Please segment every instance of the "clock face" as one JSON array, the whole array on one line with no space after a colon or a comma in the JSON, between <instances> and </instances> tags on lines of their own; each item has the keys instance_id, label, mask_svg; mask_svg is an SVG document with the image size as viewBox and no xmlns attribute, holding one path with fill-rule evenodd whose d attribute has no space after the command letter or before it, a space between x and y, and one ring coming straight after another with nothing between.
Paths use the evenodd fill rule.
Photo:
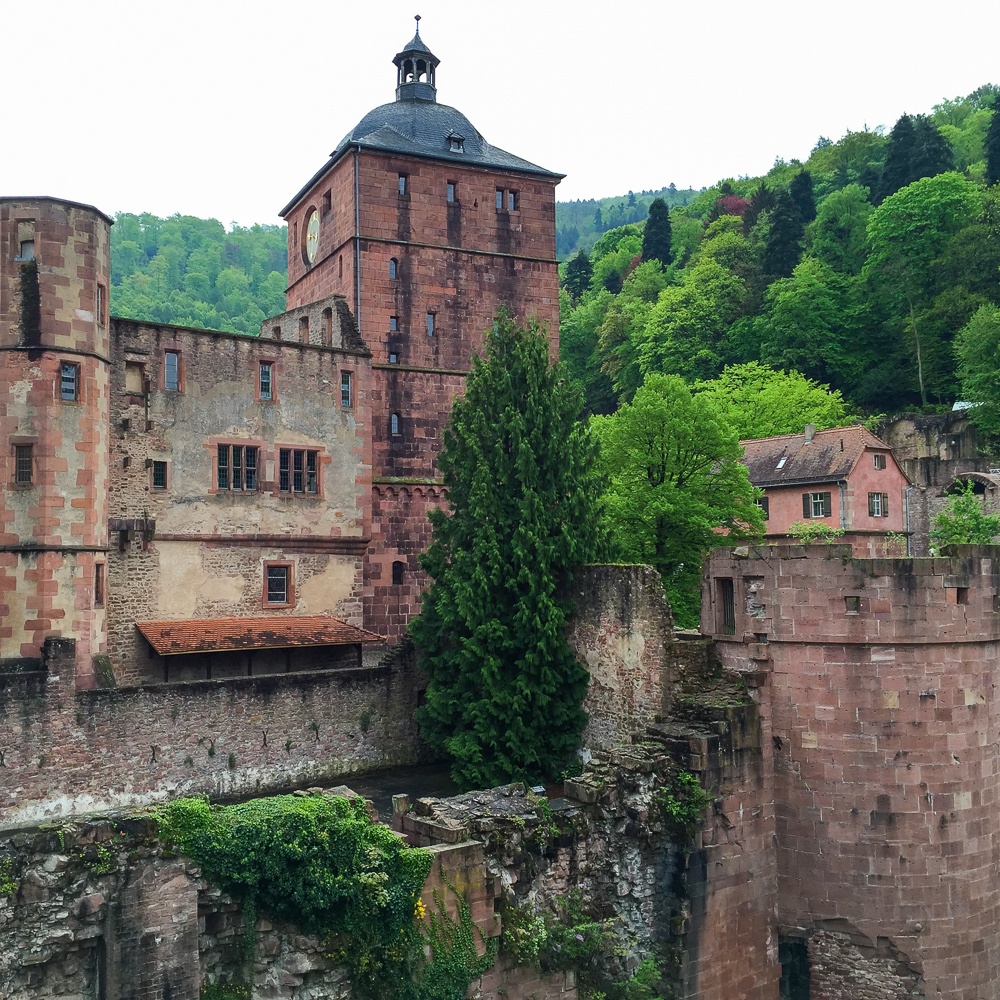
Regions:
<instances>
[{"instance_id":1,"label":"clock face","mask_svg":"<svg viewBox=\"0 0 1000 1000\"><path fill-rule=\"evenodd\" d=\"M318 245L320 223L318 212L314 210L310 215L308 219L305 234L305 252L307 260L310 264L314 262L316 256Z\"/></svg>"}]
</instances>

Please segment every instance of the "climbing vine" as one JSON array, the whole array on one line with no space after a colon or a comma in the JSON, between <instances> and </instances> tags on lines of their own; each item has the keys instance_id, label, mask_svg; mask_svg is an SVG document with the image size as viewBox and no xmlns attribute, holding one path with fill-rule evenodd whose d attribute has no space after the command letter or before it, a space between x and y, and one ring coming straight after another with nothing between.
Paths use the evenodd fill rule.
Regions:
<instances>
[{"instance_id":1,"label":"climbing vine","mask_svg":"<svg viewBox=\"0 0 1000 1000\"><path fill-rule=\"evenodd\" d=\"M493 963L493 948L482 958L476 952L476 929L465 901L459 899L458 920L448 917L442 902L428 915L419 897L433 860L429 851L409 847L386 827L371 821L363 800L318 795L270 797L230 806L212 806L202 797L177 800L159 811L160 834L201 866L204 876L241 899L249 946L255 942L257 912L294 924L305 933L329 939L329 954L349 967L356 995L390 1000L462 1000L471 981ZM252 946L247 953L248 966L253 960Z\"/></svg>"}]
</instances>

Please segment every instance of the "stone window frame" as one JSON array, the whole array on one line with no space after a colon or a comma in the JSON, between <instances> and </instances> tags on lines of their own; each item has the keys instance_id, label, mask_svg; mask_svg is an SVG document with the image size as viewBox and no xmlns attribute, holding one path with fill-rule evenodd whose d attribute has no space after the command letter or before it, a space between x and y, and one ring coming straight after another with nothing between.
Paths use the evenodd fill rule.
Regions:
<instances>
[{"instance_id":1,"label":"stone window frame","mask_svg":"<svg viewBox=\"0 0 1000 1000\"><path fill-rule=\"evenodd\" d=\"M261 605L263 609L286 609L295 607L295 584L294 563L290 560L264 560L262 571L262 582ZM284 570L284 601L270 600L272 594L277 592L271 588L272 579L276 583L281 575L278 570Z\"/></svg>"},{"instance_id":2,"label":"stone window frame","mask_svg":"<svg viewBox=\"0 0 1000 1000\"><path fill-rule=\"evenodd\" d=\"M208 491L209 495L237 496L248 496L259 495L265 487L264 462L267 447L266 443L258 439L235 439L231 437L210 437L205 445L209 449L211 466L211 485ZM241 479L246 483L246 449L253 449L256 453L255 475L253 488L234 489L230 486L219 488L219 461L220 449L224 448L240 448L243 452L241 466ZM233 465L231 451L227 477L231 480Z\"/></svg>"}]
</instances>

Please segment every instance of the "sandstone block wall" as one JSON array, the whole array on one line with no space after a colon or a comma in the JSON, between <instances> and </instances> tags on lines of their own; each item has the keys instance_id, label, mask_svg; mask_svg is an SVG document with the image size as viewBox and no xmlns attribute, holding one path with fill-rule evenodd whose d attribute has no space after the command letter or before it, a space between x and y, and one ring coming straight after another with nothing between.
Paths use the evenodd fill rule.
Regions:
<instances>
[{"instance_id":1,"label":"sandstone block wall","mask_svg":"<svg viewBox=\"0 0 1000 1000\"><path fill-rule=\"evenodd\" d=\"M188 794L235 796L258 794L325 781L337 775L416 762L420 751L413 720L417 687L410 660L398 656L391 667L315 672L86 691L76 691L71 640L48 640L46 674L0 676L0 731L5 733L0 781L0 829L77 815L93 810L133 806Z\"/></svg>"},{"instance_id":2,"label":"sandstone block wall","mask_svg":"<svg viewBox=\"0 0 1000 1000\"><path fill-rule=\"evenodd\" d=\"M968 548L938 559L854 559L843 545L750 550L747 559L719 550L708 563L702 628L715 636L719 658L730 668L759 679L765 739L773 758L780 926L808 940L813 995L896 997L921 975L928 993L966 999L997 996L995 925L1000 901L992 873L1000 844L995 817L997 794L997 709L994 686L998 647L1000 583L996 550ZM734 636L723 630L726 581L732 581L736 620ZM834 968L836 954L857 958Z\"/></svg>"}]
</instances>

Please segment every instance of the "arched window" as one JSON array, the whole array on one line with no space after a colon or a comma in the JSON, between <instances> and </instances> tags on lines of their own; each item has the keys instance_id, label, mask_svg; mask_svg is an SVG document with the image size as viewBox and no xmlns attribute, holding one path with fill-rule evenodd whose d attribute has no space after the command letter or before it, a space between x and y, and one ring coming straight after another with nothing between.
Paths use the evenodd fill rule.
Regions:
<instances>
[{"instance_id":1,"label":"arched window","mask_svg":"<svg viewBox=\"0 0 1000 1000\"><path fill-rule=\"evenodd\" d=\"M399 436L401 433L401 422L399 414L394 412L390 417L390 434L393 436Z\"/></svg>"},{"instance_id":2,"label":"arched window","mask_svg":"<svg viewBox=\"0 0 1000 1000\"><path fill-rule=\"evenodd\" d=\"M406 566L405 562L396 560L392 564L392 581L393 585L400 585L404 583Z\"/></svg>"},{"instance_id":3,"label":"arched window","mask_svg":"<svg viewBox=\"0 0 1000 1000\"><path fill-rule=\"evenodd\" d=\"M389 278L394 281L398 275L398 260L395 258L391 258L389 264Z\"/></svg>"}]
</instances>

